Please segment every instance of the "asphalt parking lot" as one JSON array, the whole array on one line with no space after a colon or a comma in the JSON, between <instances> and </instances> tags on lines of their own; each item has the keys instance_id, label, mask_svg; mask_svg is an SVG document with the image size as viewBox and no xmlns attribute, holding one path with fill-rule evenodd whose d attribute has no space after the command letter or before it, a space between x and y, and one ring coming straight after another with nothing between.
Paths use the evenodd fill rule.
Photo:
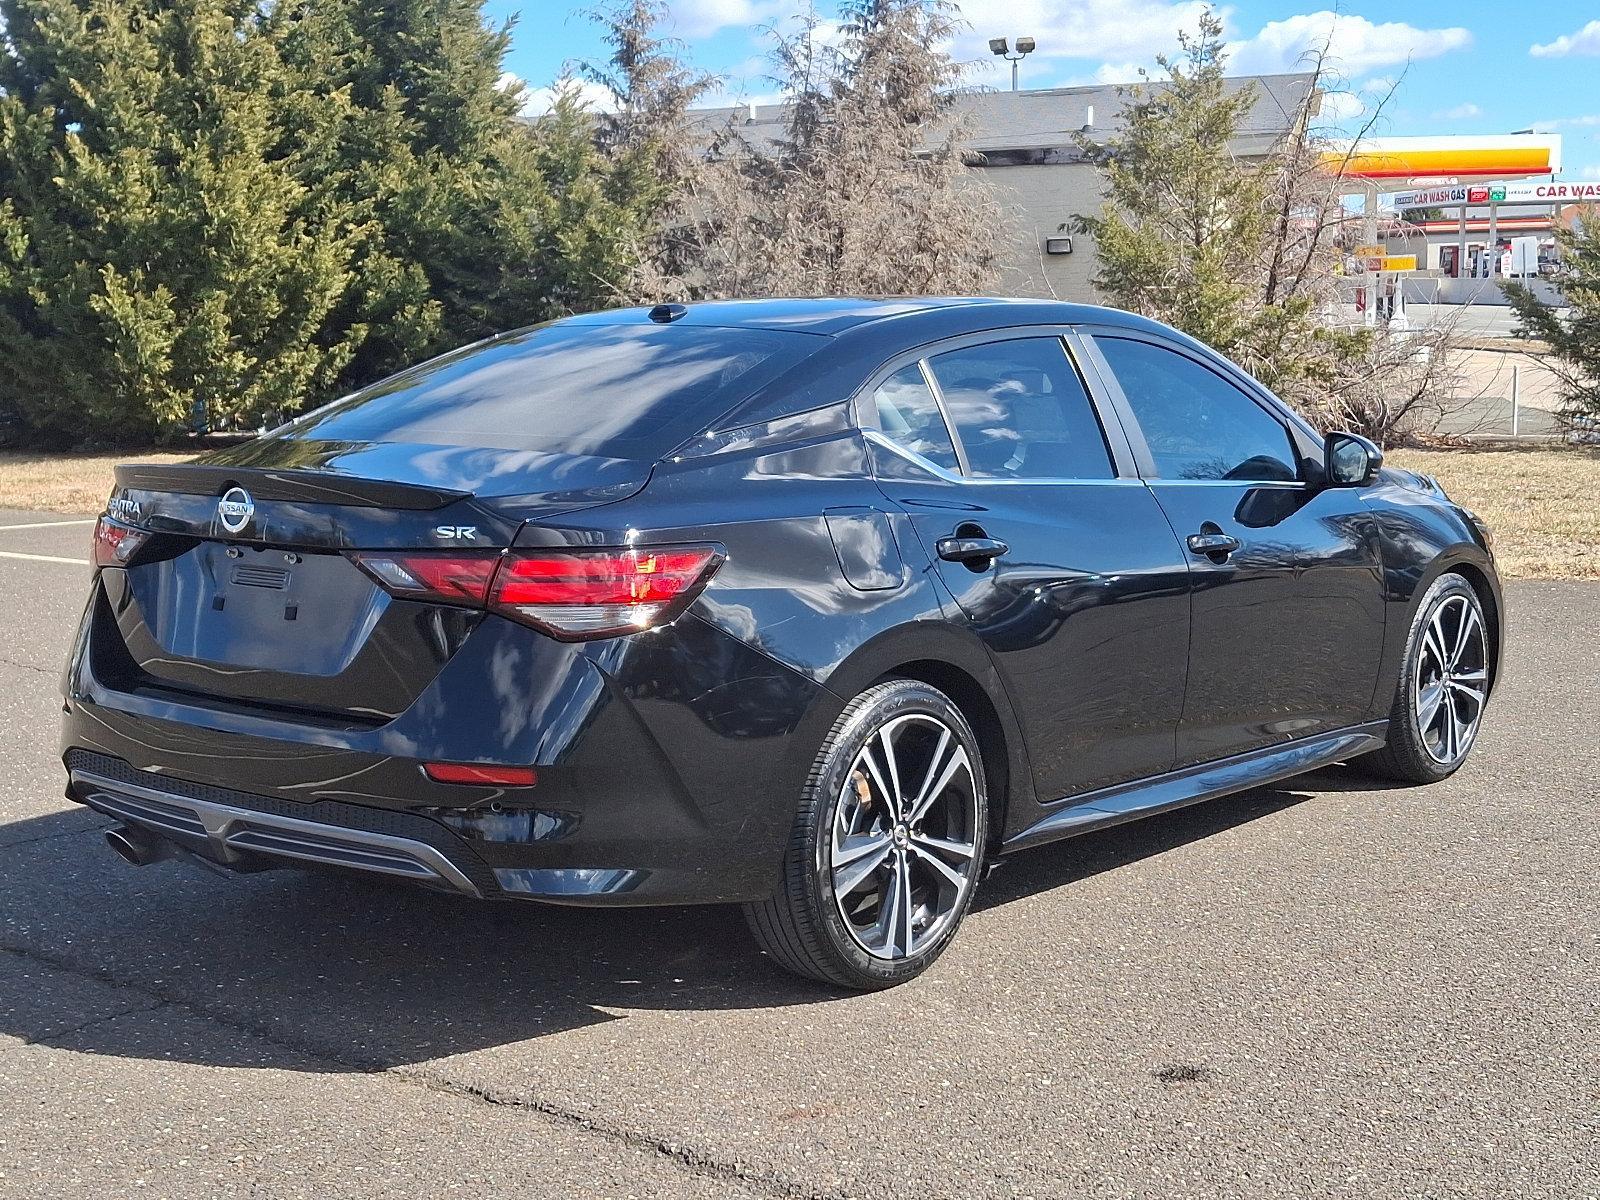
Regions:
<instances>
[{"instance_id":1,"label":"asphalt parking lot","mask_svg":"<svg viewBox=\"0 0 1600 1200\"><path fill-rule=\"evenodd\" d=\"M223 879L174 863L127 868L102 843L99 817L62 800L55 716L59 672L86 588L89 522L0 510L0 1074L0 1197L599 1196L1600 1197L1600 584L1513 583L1511 665L1472 764L1443 786L1389 790L1342 768L1020 856L987 881L961 938L925 978L888 994L844 997L787 977L758 956L736 910L587 911L473 902L297 870Z\"/></svg>"}]
</instances>

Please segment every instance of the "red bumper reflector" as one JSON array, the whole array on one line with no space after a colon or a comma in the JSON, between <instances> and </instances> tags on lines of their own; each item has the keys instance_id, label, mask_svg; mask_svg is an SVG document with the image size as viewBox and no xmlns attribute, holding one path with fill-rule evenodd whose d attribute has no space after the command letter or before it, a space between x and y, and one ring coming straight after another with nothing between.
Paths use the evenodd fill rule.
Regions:
<instances>
[{"instance_id":1,"label":"red bumper reflector","mask_svg":"<svg viewBox=\"0 0 1600 1200\"><path fill-rule=\"evenodd\" d=\"M524 767L453 763L430 763L423 764L424 773L435 782L484 786L515 787L530 787L535 785L537 778L536 770L531 767Z\"/></svg>"}]
</instances>

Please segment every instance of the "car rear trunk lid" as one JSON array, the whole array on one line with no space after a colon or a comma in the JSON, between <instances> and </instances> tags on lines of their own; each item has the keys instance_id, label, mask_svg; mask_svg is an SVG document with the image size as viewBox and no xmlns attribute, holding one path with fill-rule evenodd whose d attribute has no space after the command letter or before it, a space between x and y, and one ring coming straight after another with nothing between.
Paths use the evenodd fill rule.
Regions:
<instances>
[{"instance_id":1,"label":"car rear trunk lid","mask_svg":"<svg viewBox=\"0 0 1600 1200\"><path fill-rule=\"evenodd\" d=\"M105 610L98 628L112 676L128 687L171 690L200 703L242 704L315 718L380 724L404 711L448 663L484 615L474 609L393 597L350 559L348 551L382 549L493 552L511 546L525 521L621 499L640 490L649 477L650 464L580 455L415 445L329 443L268 439L191 464L119 467L109 514L152 535L128 567L104 571Z\"/></svg>"}]
</instances>

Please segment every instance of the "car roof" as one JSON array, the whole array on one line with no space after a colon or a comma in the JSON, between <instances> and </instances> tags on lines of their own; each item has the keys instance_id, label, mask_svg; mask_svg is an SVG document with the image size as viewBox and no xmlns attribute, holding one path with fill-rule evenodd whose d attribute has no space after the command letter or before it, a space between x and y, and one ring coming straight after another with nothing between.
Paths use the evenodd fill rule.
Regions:
<instances>
[{"instance_id":1,"label":"car roof","mask_svg":"<svg viewBox=\"0 0 1600 1200\"><path fill-rule=\"evenodd\" d=\"M554 323L611 327L635 325L780 331L831 339L826 353L816 353L723 416L723 428L769 421L832 404L855 393L872 371L892 356L966 335L1055 326L1107 327L1154 334L1187 347L1233 375L1250 378L1213 349L1176 330L1148 318L1110 307L1014 297L826 297L722 300L673 305L669 321L649 307L619 308L569 317Z\"/></svg>"},{"instance_id":2,"label":"car roof","mask_svg":"<svg viewBox=\"0 0 1600 1200\"><path fill-rule=\"evenodd\" d=\"M870 325L895 326L896 331L914 335L914 327L934 320L947 333L1036 324L1098 324L1163 329L1154 322L1117 309L1027 298L993 297L827 297L811 298L738 299L687 303L671 323L695 326L766 329L835 336ZM651 320L651 307L629 307L565 318L563 323L620 325Z\"/></svg>"}]
</instances>

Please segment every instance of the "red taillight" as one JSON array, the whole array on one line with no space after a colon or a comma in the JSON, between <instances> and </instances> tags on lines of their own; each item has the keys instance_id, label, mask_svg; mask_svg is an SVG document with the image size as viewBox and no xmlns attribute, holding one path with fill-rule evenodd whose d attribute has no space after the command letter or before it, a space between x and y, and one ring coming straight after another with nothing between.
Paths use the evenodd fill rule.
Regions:
<instances>
[{"instance_id":1,"label":"red taillight","mask_svg":"<svg viewBox=\"0 0 1600 1200\"><path fill-rule=\"evenodd\" d=\"M96 524L93 536L93 556L96 567L124 567L149 535L144 531L120 524L102 515Z\"/></svg>"},{"instance_id":2,"label":"red taillight","mask_svg":"<svg viewBox=\"0 0 1600 1200\"><path fill-rule=\"evenodd\" d=\"M529 767L522 767L456 763L429 762L423 764L423 770L428 777L436 782L484 786L525 787L535 786L537 779L536 769Z\"/></svg>"},{"instance_id":3,"label":"red taillight","mask_svg":"<svg viewBox=\"0 0 1600 1200\"><path fill-rule=\"evenodd\" d=\"M562 640L584 640L634 632L670 621L701 591L723 558L713 546L554 551L516 550L502 553L360 552L351 557L390 592L401 596L483 608L542 630Z\"/></svg>"},{"instance_id":4,"label":"red taillight","mask_svg":"<svg viewBox=\"0 0 1600 1200\"><path fill-rule=\"evenodd\" d=\"M476 553L432 553L428 552L358 553L351 557L391 593L407 597L480 607L486 602L491 581L502 556L496 550Z\"/></svg>"}]
</instances>

